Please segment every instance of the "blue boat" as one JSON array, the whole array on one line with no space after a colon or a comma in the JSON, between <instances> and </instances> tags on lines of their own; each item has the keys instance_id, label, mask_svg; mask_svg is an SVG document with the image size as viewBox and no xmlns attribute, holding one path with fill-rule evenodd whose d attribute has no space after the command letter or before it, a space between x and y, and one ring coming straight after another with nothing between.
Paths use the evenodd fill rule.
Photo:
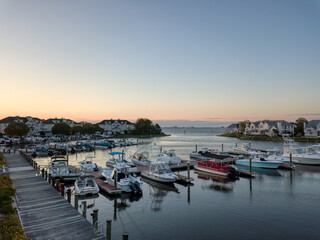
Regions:
<instances>
[{"instance_id":1,"label":"blue boat","mask_svg":"<svg viewBox=\"0 0 320 240\"><path fill-rule=\"evenodd\" d=\"M283 163L279 161L266 161L263 156L257 155L259 154L253 154L255 155L251 155L251 167L256 168L261 168L276 169ZM250 158L246 158L248 159L240 159L236 161L236 164L239 165L246 166L250 166Z\"/></svg>"}]
</instances>

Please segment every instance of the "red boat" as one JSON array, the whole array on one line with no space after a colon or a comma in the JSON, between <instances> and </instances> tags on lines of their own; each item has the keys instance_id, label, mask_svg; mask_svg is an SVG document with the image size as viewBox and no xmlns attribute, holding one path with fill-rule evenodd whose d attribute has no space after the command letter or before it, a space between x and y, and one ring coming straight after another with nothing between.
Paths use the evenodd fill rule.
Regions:
<instances>
[{"instance_id":1,"label":"red boat","mask_svg":"<svg viewBox=\"0 0 320 240\"><path fill-rule=\"evenodd\" d=\"M234 177L238 175L238 172L234 166L219 162L220 161L206 160L208 161L204 161L198 162L196 166L193 167L196 169L196 170L214 174L224 176L230 177Z\"/></svg>"}]
</instances>

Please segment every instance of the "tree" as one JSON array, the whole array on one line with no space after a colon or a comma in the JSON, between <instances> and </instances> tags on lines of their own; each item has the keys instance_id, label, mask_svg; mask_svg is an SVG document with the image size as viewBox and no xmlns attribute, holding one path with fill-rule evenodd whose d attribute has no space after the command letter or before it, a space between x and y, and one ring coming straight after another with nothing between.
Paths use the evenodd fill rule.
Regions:
<instances>
[{"instance_id":1,"label":"tree","mask_svg":"<svg viewBox=\"0 0 320 240\"><path fill-rule=\"evenodd\" d=\"M296 125L294 131L295 135L304 136L304 124L307 124L308 122L309 121L304 118L298 118L296 121Z\"/></svg>"},{"instance_id":2,"label":"tree","mask_svg":"<svg viewBox=\"0 0 320 240\"><path fill-rule=\"evenodd\" d=\"M73 135L77 133L82 133L83 131L83 130L82 126L73 126L71 129L71 134L73 134Z\"/></svg>"},{"instance_id":3,"label":"tree","mask_svg":"<svg viewBox=\"0 0 320 240\"><path fill-rule=\"evenodd\" d=\"M52 128L51 132L53 133L51 134L57 134L70 135L71 131L71 128L67 123L63 122L59 122L61 123L56 123Z\"/></svg>"},{"instance_id":4,"label":"tree","mask_svg":"<svg viewBox=\"0 0 320 240\"><path fill-rule=\"evenodd\" d=\"M21 137L27 135L27 134L30 130L30 129L25 123L21 122L11 122L4 130L6 134L7 135L11 137Z\"/></svg>"},{"instance_id":5,"label":"tree","mask_svg":"<svg viewBox=\"0 0 320 240\"><path fill-rule=\"evenodd\" d=\"M245 120L239 123L239 128L238 132L242 134L245 132L246 125L251 123L251 121L249 120Z\"/></svg>"},{"instance_id":6,"label":"tree","mask_svg":"<svg viewBox=\"0 0 320 240\"><path fill-rule=\"evenodd\" d=\"M135 124L135 128L134 132L135 134L146 135L152 134L154 131L154 127L151 120L150 120L146 118L138 118Z\"/></svg>"},{"instance_id":7,"label":"tree","mask_svg":"<svg viewBox=\"0 0 320 240\"><path fill-rule=\"evenodd\" d=\"M82 130L82 134L93 134L97 132L102 132L103 130L98 124L94 124L85 122L84 124L83 122Z\"/></svg>"},{"instance_id":8,"label":"tree","mask_svg":"<svg viewBox=\"0 0 320 240\"><path fill-rule=\"evenodd\" d=\"M155 124L155 133L157 134L161 134L162 133L162 129L159 124Z\"/></svg>"}]
</instances>

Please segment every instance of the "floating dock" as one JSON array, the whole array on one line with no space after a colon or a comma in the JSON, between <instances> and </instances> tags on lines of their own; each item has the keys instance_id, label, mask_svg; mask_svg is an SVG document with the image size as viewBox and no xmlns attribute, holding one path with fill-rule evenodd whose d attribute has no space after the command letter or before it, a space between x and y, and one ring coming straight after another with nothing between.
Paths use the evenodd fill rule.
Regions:
<instances>
[{"instance_id":1,"label":"floating dock","mask_svg":"<svg viewBox=\"0 0 320 240\"><path fill-rule=\"evenodd\" d=\"M90 175L93 175L95 181L99 187L100 191L113 195L122 193L121 192L121 189L119 188L116 189L115 187L110 185L111 184L106 183L104 179L103 181L101 178L102 177L101 172L103 171L98 171L94 172L90 172Z\"/></svg>"},{"instance_id":2,"label":"floating dock","mask_svg":"<svg viewBox=\"0 0 320 240\"><path fill-rule=\"evenodd\" d=\"M27 161L18 154L4 154L4 157L9 169L9 175L13 181L13 185L16 189L16 196L17 209L22 226L25 230L25 236L34 240L48 240L46 239L65 240L79 239L88 240L100 240L104 239L103 235L93 232L92 225L86 218L82 217L78 211L47 182L31 167Z\"/></svg>"}]
</instances>

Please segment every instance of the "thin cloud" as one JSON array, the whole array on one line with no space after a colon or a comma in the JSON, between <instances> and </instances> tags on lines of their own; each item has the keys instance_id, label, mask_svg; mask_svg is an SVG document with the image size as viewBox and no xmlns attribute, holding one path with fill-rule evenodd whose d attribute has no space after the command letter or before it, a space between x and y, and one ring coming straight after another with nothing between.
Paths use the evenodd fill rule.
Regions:
<instances>
[{"instance_id":1,"label":"thin cloud","mask_svg":"<svg viewBox=\"0 0 320 240\"><path fill-rule=\"evenodd\" d=\"M299 113L295 114L291 114L283 115L284 116L320 116L320 113Z\"/></svg>"}]
</instances>

